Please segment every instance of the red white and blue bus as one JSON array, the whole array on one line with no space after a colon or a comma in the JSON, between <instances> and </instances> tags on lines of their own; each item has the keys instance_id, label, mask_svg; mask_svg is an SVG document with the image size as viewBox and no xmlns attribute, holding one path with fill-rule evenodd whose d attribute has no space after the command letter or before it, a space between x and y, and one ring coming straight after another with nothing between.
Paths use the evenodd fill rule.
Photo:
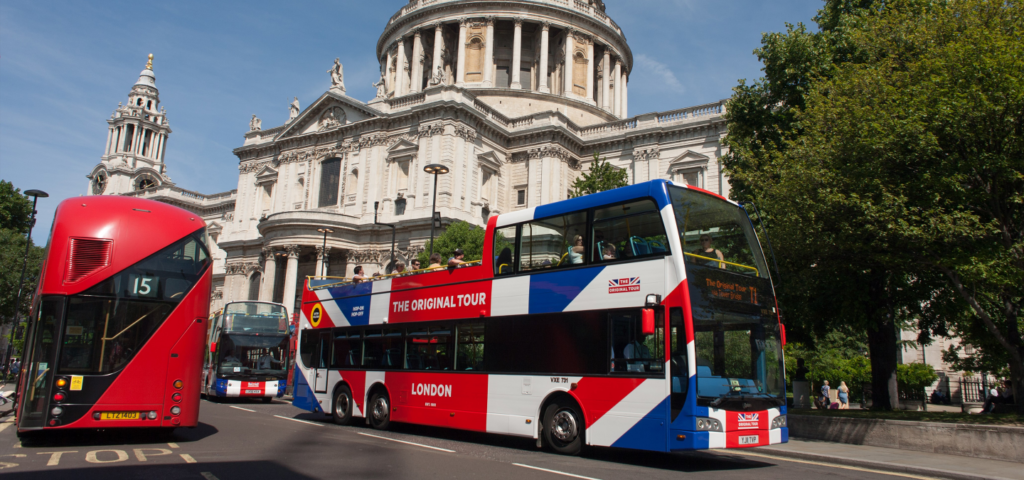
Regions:
<instances>
[{"instance_id":1,"label":"red white and blue bus","mask_svg":"<svg viewBox=\"0 0 1024 480\"><path fill-rule=\"evenodd\" d=\"M195 214L161 202L118 196L93 196L66 200L57 207L27 330L23 368L18 387L17 425L19 437L45 430L154 427L165 430L198 425L200 379L211 288L211 260L205 242L205 222Z\"/></svg>"},{"instance_id":2,"label":"red white and blue bus","mask_svg":"<svg viewBox=\"0 0 1024 480\"><path fill-rule=\"evenodd\" d=\"M209 398L239 398L260 399L266 403L271 403L274 397L282 397L286 390L291 350L288 316L285 306L277 303L253 301L229 302L211 321L207 343L207 352L203 372L203 392Z\"/></svg>"},{"instance_id":3,"label":"red white and blue bus","mask_svg":"<svg viewBox=\"0 0 1024 480\"><path fill-rule=\"evenodd\" d=\"M535 438L557 452L575 454L585 445L667 451L758 446L788 442L782 345L785 339L765 259L748 216L740 205L706 191L658 180L500 215L489 219L482 263L352 284L344 279L309 278L303 293L294 406L328 414L342 425L359 416L378 429L404 422Z\"/></svg>"}]
</instances>

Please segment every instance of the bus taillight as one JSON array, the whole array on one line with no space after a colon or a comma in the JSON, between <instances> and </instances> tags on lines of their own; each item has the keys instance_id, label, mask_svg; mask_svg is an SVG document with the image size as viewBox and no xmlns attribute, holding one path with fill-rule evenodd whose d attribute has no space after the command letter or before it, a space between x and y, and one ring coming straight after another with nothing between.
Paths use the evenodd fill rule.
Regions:
<instances>
[{"instance_id":1,"label":"bus taillight","mask_svg":"<svg viewBox=\"0 0 1024 480\"><path fill-rule=\"evenodd\" d=\"M174 388L181 390L183 386L183 381L179 379L180 380L175 380L173 383Z\"/></svg>"}]
</instances>

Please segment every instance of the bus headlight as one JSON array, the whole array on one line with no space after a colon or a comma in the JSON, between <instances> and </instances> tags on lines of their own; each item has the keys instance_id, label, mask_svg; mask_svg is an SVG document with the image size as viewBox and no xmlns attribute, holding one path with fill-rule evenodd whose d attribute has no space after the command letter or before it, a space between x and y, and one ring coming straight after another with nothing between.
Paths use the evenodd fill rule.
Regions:
<instances>
[{"instance_id":1,"label":"bus headlight","mask_svg":"<svg viewBox=\"0 0 1024 480\"><path fill-rule=\"evenodd\" d=\"M157 412L155 411L150 411L148 414L148 418L151 420L155 420L157 417Z\"/></svg>"},{"instance_id":2,"label":"bus headlight","mask_svg":"<svg viewBox=\"0 0 1024 480\"><path fill-rule=\"evenodd\" d=\"M177 406L173 406L170 410L173 415L179 415L181 411L181 408Z\"/></svg>"},{"instance_id":3,"label":"bus headlight","mask_svg":"<svg viewBox=\"0 0 1024 480\"><path fill-rule=\"evenodd\" d=\"M696 420L696 426L698 431L710 431L721 432L723 431L722 426L720 421L716 419L704 417L698 417Z\"/></svg>"},{"instance_id":4,"label":"bus headlight","mask_svg":"<svg viewBox=\"0 0 1024 480\"><path fill-rule=\"evenodd\" d=\"M57 406L51 409L51 413L54 417L55 416L61 415L63 411L62 407Z\"/></svg>"},{"instance_id":5,"label":"bus headlight","mask_svg":"<svg viewBox=\"0 0 1024 480\"><path fill-rule=\"evenodd\" d=\"M775 429L785 427L787 426L787 422L786 415L780 415L774 418L771 423L770 429Z\"/></svg>"}]
</instances>

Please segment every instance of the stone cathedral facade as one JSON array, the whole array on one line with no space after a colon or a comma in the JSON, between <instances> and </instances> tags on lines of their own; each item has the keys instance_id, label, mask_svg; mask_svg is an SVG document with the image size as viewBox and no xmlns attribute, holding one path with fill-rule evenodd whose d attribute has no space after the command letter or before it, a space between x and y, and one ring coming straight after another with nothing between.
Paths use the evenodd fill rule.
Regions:
<instances>
[{"instance_id":1,"label":"stone cathedral facade","mask_svg":"<svg viewBox=\"0 0 1024 480\"><path fill-rule=\"evenodd\" d=\"M626 172L633 183L660 178L689 183L728 197L729 184L720 167L725 132L724 101L630 116L628 106L628 85L634 59L621 28L606 14L601 0L413 0L388 19L374 51L382 69L375 98L364 101L347 96L341 63L335 62L326 91L303 110L295 100L285 124L267 128L254 116L241 146L235 149L239 170L237 190L206 195L178 187L168 175L163 155L170 130L166 112L161 108L152 65L147 65L129 94L129 104L118 107L108 122L110 129L105 154L89 174L88 194L123 194L155 199L187 208L207 220L214 259L214 310L227 301L249 299L279 301L294 311L304 277L311 275L349 276L358 264L371 273L390 270L391 228L375 225L373 219L397 225L396 259L406 261L420 252L429 237L434 195L444 224L462 220L482 227L490 216L566 199L576 178L587 170L595 152ZM450 171L436 179L423 171L426 164L444 164Z\"/></svg>"}]
</instances>

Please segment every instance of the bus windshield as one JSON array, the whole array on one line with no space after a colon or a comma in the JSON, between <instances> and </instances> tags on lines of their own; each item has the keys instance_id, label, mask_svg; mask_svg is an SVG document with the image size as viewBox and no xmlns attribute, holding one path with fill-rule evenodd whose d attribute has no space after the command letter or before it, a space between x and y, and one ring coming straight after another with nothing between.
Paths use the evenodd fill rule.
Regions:
<instances>
[{"instance_id":1,"label":"bus windshield","mask_svg":"<svg viewBox=\"0 0 1024 480\"><path fill-rule=\"evenodd\" d=\"M669 190L681 238L694 326L698 404L733 410L760 410L778 406L784 397L784 378L783 359L775 301L764 258L748 218L741 208L708 194L670 185Z\"/></svg>"},{"instance_id":2,"label":"bus windshield","mask_svg":"<svg viewBox=\"0 0 1024 480\"><path fill-rule=\"evenodd\" d=\"M259 333L264 334L275 333L284 334L288 333L288 324L287 313L284 306L275 304L250 302L228 303L223 313L223 331L230 333Z\"/></svg>"},{"instance_id":3,"label":"bus windshield","mask_svg":"<svg viewBox=\"0 0 1024 480\"><path fill-rule=\"evenodd\" d=\"M289 346L289 335L279 335L223 334L218 348L219 358L219 373L221 378L249 378L253 376L283 378L287 373Z\"/></svg>"}]
</instances>

